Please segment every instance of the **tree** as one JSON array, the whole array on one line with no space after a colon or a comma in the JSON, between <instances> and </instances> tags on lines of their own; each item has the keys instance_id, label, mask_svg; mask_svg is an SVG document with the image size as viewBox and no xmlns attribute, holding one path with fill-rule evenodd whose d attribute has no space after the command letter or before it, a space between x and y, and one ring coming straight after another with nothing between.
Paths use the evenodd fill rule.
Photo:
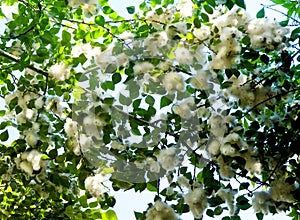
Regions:
<instances>
[{"instance_id":1,"label":"tree","mask_svg":"<svg viewBox=\"0 0 300 220\"><path fill-rule=\"evenodd\" d=\"M0 165L1 183L0 197L1 219L118 219L113 209L116 200L109 194L109 190L153 191L156 195L155 199L143 213L135 212L136 219L180 219L181 213L192 212L196 220L205 215L218 218L222 213L224 219L240 219L239 213L252 207L256 213L257 219L262 219L265 214L287 211L294 220L300 217L300 161L299 157L300 105L299 5L296 1L272 0L287 9L286 20L280 23L265 18L265 6L257 14L257 18L250 18L243 0L216 1L212 0L193 1L185 0L178 5L174 5L174 0L153 0L141 3L138 10L133 6L126 9L133 18L125 19L110 7L108 0L5 0L0 3L1 7L0 16L6 19L5 28L0 37L1 83L0 95L5 101L5 108L0 112L3 120L0 125L1 155ZM169 183L168 187L160 185L161 178L166 178Z\"/></svg>"}]
</instances>

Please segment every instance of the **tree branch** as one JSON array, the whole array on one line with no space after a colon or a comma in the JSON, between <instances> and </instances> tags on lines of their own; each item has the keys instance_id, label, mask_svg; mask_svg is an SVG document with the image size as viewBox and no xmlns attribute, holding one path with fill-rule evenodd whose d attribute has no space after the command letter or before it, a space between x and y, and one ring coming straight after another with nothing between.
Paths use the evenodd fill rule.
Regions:
<instances>
[{"instance_id":1,"label":"tree branch","mask_svg":"<svg viewBox=\"0 0 300 220\"><path fill-rule=\"evenodd\" d=\"M291 18L292 20L298 24L300 23L300 21L299 21L296 19L290 16L289 16L283 12L280 11L271 7L275 6L273 5L267 5L261 4L262 6L268 9L272 10L281 14L287 17L287 18Z\"/></svg>"},{"instance_id":2,"label":"tree branch","mask_svg":"<svg viewBox=\"0 0 300 220\"><path fill-rule=\"evenodd\" d=\"M283 95L287 94L291 92L299 91L300 89L300 88L297 88L290 90L276 95L272 96L271 96L268 98L256 104L247 111L244 113L242 117L244 117L257 107L262 104L274 98L279 97Z\"/></svg>"},{"instance_id":3,"label":"tree branch","mask_svg":"<svg viewBox=\"0 0 300 220\"><path fill-rule=\"evenodd\" d=\"M13 55L7 52L2 50L1 48L0 50L0 56L4 57L10 60L19 64L21 63L21 62L20 58ZM25 67L28 68L34 71L47 77L48 77L49 73L40 68L36 67L33 65L29 65Z\"/></svg>"}]
</instances>

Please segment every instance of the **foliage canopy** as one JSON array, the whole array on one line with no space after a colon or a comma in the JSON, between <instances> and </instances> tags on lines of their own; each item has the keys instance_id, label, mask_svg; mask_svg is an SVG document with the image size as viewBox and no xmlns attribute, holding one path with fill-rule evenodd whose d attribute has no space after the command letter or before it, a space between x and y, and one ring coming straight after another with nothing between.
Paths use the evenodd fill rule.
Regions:
<instances>
[{"instance_id":1,"label":"foliage canopy","mask_svg":"<svg viewBox=\"0 0 300 220\"><path fill-rule=\"evenodd\" d=\"M133 189L137 192L147 190L156 194L155 199L143 213L135 212L136 219L179 219L183 213L191 212L196 219L201 219L203 215L218 218L221 214L224 219L240 219L239 213L252 207L256 213L257 219L262 219L265 214L286 211L294 219L300 219L300 150L299 146L300 122L300 65L299 44L300 34L299 19L300 11L298 1L284 0L271 0L287 9L286 20L279 22L265 18L267 5L257 12L256 18L252 18L247 14L245 0L205 0L197 1L185 0L176 5L173 0L152 0L143 2L138 8L131 6L126 8L131 19L120 17L107 0L5 0L0 3L0 16L5 22L5 29L0 36L0 95L5 101L5 107L0 112L2 119L0 126L0 184L0 219L118 219L113 209L116 201L109 191ZM160 185L161 179L167 179L168 186Z\"/></svg>"}]
</instances>

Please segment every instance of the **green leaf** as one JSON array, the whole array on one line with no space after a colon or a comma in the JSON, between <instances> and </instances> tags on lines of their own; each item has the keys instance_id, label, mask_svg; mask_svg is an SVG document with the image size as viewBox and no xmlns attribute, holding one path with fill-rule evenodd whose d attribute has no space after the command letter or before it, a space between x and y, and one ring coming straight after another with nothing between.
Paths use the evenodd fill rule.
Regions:
<instances>
[{"instance_id":1,"label":"green leaf","mask_svg":"<svg viewBox=\"0 0 300 220\"><path fill-rule=\"evenodd\" d=\"M145 100L145 102L151 106L153 106L155 102L155 100L152 96L148 95Z\"/></svg>"},{"instance_id":2,"label":"green leaf","mask_svg":"<svg viewBox=\"0 0 300 220\"><path fill-rule=\"evenodd\" d=\"M110 7L108 6L104 6L103 9L103 13L106 14L111 14L115 11Z\"/></svg>"},{"instance_id":3,"label":"green leaf","mask_svg":"<svg viewBox=\"0 0 300 220\"><path fill-rule=\"evenodd\" d=\"M89 203L89 207L92 208L96 208L98 206L98 202L96 201L94 202Z\"/></svg>"},{"instance_id":4,"label":"green leaf","mask_svg":"<svg viewBox=\"0 0 300 220\"><path fill-rule=\"evenodd\" d=\"M126 8L128 13L130 14L134 14L135 10L135 7L134 6L130 6Z\"/></svg>"},{"instance_id":5,"label":"green leaf","mask_svg":"<svg viewBox=\"0 0 300 220\"><path fill-rule=\"evenodd\" d=\"M98 24L98 25L103 27L105 23L105 20L103 16L99 15L95 17L95 23Z\"/></svg>"},{"instance_id":6,"label":"green leaf","mask_svg":"<svg viewBox=\"0 0 300 220\"><path fill-rule=\"evenodd\" d=\"M227 88L231 86L233 82L229 81L226 81L221 84L221 88L223 89Z\"/></svg>"},{"instance_id":7,"label":"green leaf","mask_svg":"<svg viewBox=\"0 0 300 220\"><path fill-rule=\"evenodd\" d=\"M161 7L157 9L156 8L156 13L159 15L163 14L164 12L162 8Z\"/></svg>"},{"instance_id":8,"label":"green leaf","mask_svg":"<svg viewBox=\"0 0 300 220\"><path fill-rule=\"evenodd\" d=\"M263 220L264 214L262 213L256 213L257 220Z\"/></svg>"},{"instance_id":9,"label":"green leaf","mask_svg":"<svg viewBox=\"0 0 300 220\"><path fill-rule=\"evenodd\" d=\"M204 22L209 22L209 18L207 14L205 13L201 13L200 15Z\"/></svg>"},{"instance_id":10,"label":"green leaf","mask_svg":"<svg viewBox=\"0 0 300 220\"><path fill-rule=\"evenodd\" d=\"M277 4L281 4L285 3L286 0L270 0L274 3Z\"/></svg>"},{"instance_id":11,"label":"green leaf","mask_svg":"<svg viewBox=\"0 0 300 220\"><path fill-rule=\"evenodd\" d=\"M149 27L148 25L143 25L141 26L140 26L137 32L143 32L148 31Z\"/></svg>"},{"instance_id":12,"label":"green leaf","mask_svg":"<svg viewBox=\"0 0 300 220\"><path fill-rule=\"evenodd\" d=\"M216 7L216 5L215 0L206 0L206 2L210 5L214 7Z\"/></svg>"},{"instance_id":13,"label":"green leaf","mask_svg":"<svg viewBox=\"0 0 300 220\"><path fill-rule=\"evenodd\" d=\"M116 211L110 210L106 211L108 212L102 213L102 220L118 220L117 216L115 212Z\"/></svg>"},{"instance_id":14,"label":"green leaf","mask_svg":"<svg viewBox=\"0 0 300 220\"><path fill-rule=\"evenodd\" d=\"M257 18L263 18L265 15L265 11L263 7L261 10L257 12L256 17Z\"/></svg>"},{"instance_id":15,"label":"green leaf","mask_svg":"<svg viewBox=\"0 0 300 220\"><path fill-rule=\"evenodd\" d=\"M121 94L119 94L119 102L123 105L129 106L131 103L132 99L125 96Z\"/></svg>"},{"instance_id":16,"label":"green leaf","mask_svg":"<svg viewBox=\"0 0 300 220\"><path fill-rule=\"evenodd\" d=\"M6 111L4 110L0 110L0 117L3 117L5 115Z\"/></svg>"},{"instance_id":17,"label":"green leaf","mask_svg":"<svg viewBox=\"0 0 300 220\"><path fill-rule=\"evenodd\" d=\"M194 25L196 28L200 28L201 26L201 22L197 16L195 19L194 17L194 22L193 20Z\"/></svg>"},{"instance_id":18,"label":"green leaf","mask_svg":"<svg viewBox=\"0 0 300 220\"><path fill-rule=\"evenodd\" d=\"M268 64L269 62L269 58L266 54L262 54L260 57L260 59L263 63Z\"/></svg>"},{"instance_id":19,"label":"green leaf","mask_svg":"<svg viewBox=\"0 0 300 220\"><path fill-rule=\"evenodd\" d=\"M300 32L300 27L298 27L292 31L290 36L290 40L293 41L294 41L299 38L300 34L299 36Z\"/></svg>"},{"instance_id":20,"label":"green leaf","mask_svg":"<svg viewBox=\"0 0 300 220\"><path fill-rule=\"evenodd\" d=\"M249 200L243 196L239 196L237 199L237 207L241 209L242 210L246 210L250 208L251 206L248 202Z\"/></svg>"},{"instance_id":21,"label":"green leaf","mask_svg":"<svg viewBox=\"0 0 300 220\"><path fill-rule=\"evenodd\" d=\"M113 74L112 77L112 81L115 85L116 84L120 82L122 78L121 79L121 74L118 72L117 72Z\"/></svg>"},{"instance_id":22,"label":"green leaf","mask_svg":"<svg viewBox=\"0 0 300 220\"><path fill-rule=\"evenodd\" d=\"M114 98L105 98L103 101L104 104L112 105L114 101Z\"/></svg>"},{"instance_id":23,"label":"green leaf","mask_svg":"<svg viewBox=\"0 0 300 220\"><path fill-rule=\"evenodd\" d=\"M157 192L157 181L152 181L154 182L148 182L147 185L147 189L152 192Z\"/></svg>"},{"instance_id":24,"label":"green leaf","mask_svg":"<svg viewBox=\"0 0 300 220\"><path fill-rule=\"evenodd\" d=\"M162 108L171 104L172 102L173 101L168 98L169 97L163 96L160 101L160 108Z\"/></svg>"},{"instance_id":25,"label":"green leaf","mask_svg":"<svg viewBox=\"0 0 300 220\"><path fill-rule=\"evenodd\" d=\"M213 13L213 9L208 5L204 5L204 7L205 11L209 14L212 14Z\"/></svg>"},{"instance_id":26,"label":"green leaf","mask_svg":"<svg viewBox=\"0 0 300 220\"><path fill-rule=\"evenodd\" d=\"M43 57L45 57L49 55L49 50L45 47L41 47L39 48L38 48L36 52L38 56Z\"/></svg>"},{"instance_id":27,"label":"green leaf","mask_svg":"<svg viewBox=\"0 0 300 220\"><path fill-rule=\"evenodd\" d=\"M2 130L6 128L9 124L9 122L7 121L3 121L5 122L1 122L0 125L0 130Z\"/></svg>"},{"instance_id":28,"label":"green leaf","mask_svg":"<svg viewBox=\"0 0 300 220\"><path fill-rule=\"evenodd\" d=\"M284 27L288 25L289 21L290 20L287 20L279 22L280 25Z\"/></svg>"},{"instance_id":29,"label":"green leaf","mask_svg":"<svg viewBox=\"0 0 300 220\"><path fill-rule=\"evenodd\" d=\"M242 8L246 9L246 4L245 6L244 0L236 0L236 2L235 3Z\"/></svg>"},{"instance_id":30,"label":"green leaf","mask_svg":"<svg viewBox=\"0 0 300 220\"><path fill-rule=\"evenodd\" d=\"M3 141L7 141L9 137L8 131L6 130L0 134L0 140Z\"/></svg>"},{"instance_id":31,"label":"green leaf","mask_svg":"<svg viewBox=\"0 0 300 220\"><path fill-rule=\"evenodd\" d=\"M83 208L87 208L88 206L87 200L87 196L85 195L84 195L80 197L79 200L80 203Z\"/></svg>"},{"instance_id":32,"label":"green leaf","mask_svg":"<svg viewBox=\"0 0 300 220\"><path fill-rule=\"evenodd\" d=\"M136 212L134 211L135 218L139 220L140 219L144 219L145 217L142 213Z\"/></svg>"},{"instance_id":33,"label":"green leaf","mask_svg":"<svg viewBox=\"0 0 300 220\"><path fill-rule=\"evenodd\" d=\"M71 40L71 34L68 32L64 30L63 29L62 36L62 42L68 44L70 44Z\"/></svg>"},{"instance_id":34,"label":"green leaf","mask_svg":"<svg viewBox=\"0 0 300 220\"><path fill-rule=\"evenodd\" d=\"M214 211L214 215L221 215L223 211L222 207L221 206L217 206Z\"/></svg>"},{"instance_id":35,"label":"green leaf","mask_svg":"<svg viewBox=\"0 0 300 220\"><path fill-rule=\"evenodd\" d=\"M161 0L151 0L150 3L152 7L154 7L158 4L161 4Z\"/></svg>"},{"instance_id":36,"label":"green leaf","mask_svg":"<svg viewBox=\"0 0 300 220\"><path fill-rule=\"evenodd\" d=\"M136 99L133 103L133 107L134 109L138 109L140 105L141 101L141 99Z\"/></svg>"},{"instance_id":37,"label":"green leaf","mask_svg":"<svg viewBox=\"0 0 300 220\"><path fill-rule=\"evenodd\" d=\"M206 214L210 217L214 217L214 211L211 209L207 209L206 212Z\"/></svg>"},{"instance_id":38,"label":"green leaf","mask_svg":"<svg viewBox=\"0 0 300 220\"><path fill-rule=\"evenodd\" d=\"M105 81L107 82L103 82L101 85L101 88L105 90L105 91L109 89L113 91L115 87L112 81Z\"/></svg>"},{"instance_id":39,"label":"green leaf","mask_svg":"<svg viewBox=\"0 0 300 220\"><path fill-rule=\"evenodd\" d=\"M8 80L6 81L7 87L7 89L12 92L12 90L13 92L15 88L14 84L12 84L10 80Z\"/></svg>"},{"instance_id":40,"label":"green leaf","mask_svg":"<svg viewBox=\"0 0 300 220\"><path fill-rule=\"evenodd\" d=\"M239 190L248 189L248 188L250 185L248 182L244 182L240 184Z\"/></svg>"},{"instance_id":41,"label":"green leaf","mask_svg":"<svg viewBox=\"0 0 300 220\"><path fill-rule=\"evenodd\" d=\"M166 8L167 6L171 4L171 5L174 4L174 0L163 0L162 5L162 6Z\"/></svg>"}]
</instances>

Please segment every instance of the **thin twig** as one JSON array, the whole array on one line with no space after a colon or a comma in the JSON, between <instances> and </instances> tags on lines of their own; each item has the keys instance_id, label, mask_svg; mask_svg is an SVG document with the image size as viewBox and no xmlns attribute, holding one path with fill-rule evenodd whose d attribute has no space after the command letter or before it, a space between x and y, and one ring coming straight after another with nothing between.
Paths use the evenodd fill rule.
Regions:
<instances>
[{"instance_id":1,"label":"thin twig","mask_svg":"<svg viewBox=\"0 0 300 220\"><path fill-rule=\"evenodd\" d=\"M281 14L287 17L287 18L291 18L293 21L299 24L300 22L296 19L290 16L289 16L283 12L280 11L274 8L271 8L276 5L267 5L261 4L262 6L268 9L272 10Z\"/></svg>"}]
</instances>

